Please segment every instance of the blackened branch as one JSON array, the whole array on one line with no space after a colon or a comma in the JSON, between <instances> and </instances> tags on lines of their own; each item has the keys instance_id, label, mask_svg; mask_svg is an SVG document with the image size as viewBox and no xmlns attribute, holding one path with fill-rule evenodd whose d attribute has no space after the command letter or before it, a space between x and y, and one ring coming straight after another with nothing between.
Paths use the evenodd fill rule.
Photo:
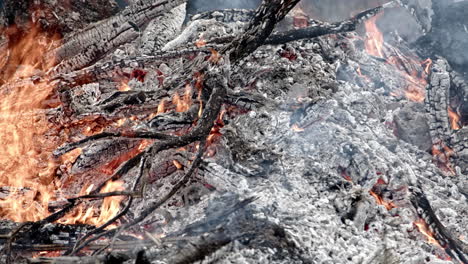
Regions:
<instances>
[{"instance_id":1,"label":"blackened branch","mask_svg":"<svg viewBox=\"0 0 468 264\"><path fill-rule=\"evenodd\" d=\"M358 14L352 18L348 20L343 21L334 23L329 23L318 21L311 21L313 25L303 28L290 30L288 31L275 33L266 39L265 44L275 45L284 44L288 42L297 40L314 38L319 37L324 35L335 34L354 31L359 24L368 19L376 15L384 9L394 5L385 4L385 5L370 9L362 12Z\"/></svg>"},{"instance_id":2,"label":"blackened branch","mask_svg":"<svg viewBox=\"0 0 468 264\"><path fill-rule=\"evenodd\" d=\"M255 15L252 19L245 33L242 34L237 37L229 44L222 49L220 53L229 54L231 63L235 63L255 51L259 46L263 45L265 41L270 35L278 22L282 20L287 14L300 0L264 0L260 6L256 11Z\"/></svg>"},{"instance_id":3,"label":"blackened branch","mask_svg":"<svg viewBox=\"0 0 468 264\"><path fill-rule=\"evenodd\" d=\"M129 210L133 202L134 197L131 195L125 207L115 216L102 225L86 234L86 235L76 242L72 250L67 251L64 255L72 255L79 251L87 245L86 240L93 235L101 233L103 230L126 214ZM133 186L132 191L135 193L142 177L143 177L146 162L146 158L142 158L144 159L140 162L139 174ZM140 195L143 191L145 182L140 186Z\"/></svg>"},{"instance_id":4,"label":"blackened branch","mask_svg":"<svg viewBox=\"0 0 468 264\"><path fill-rule=\"evenodd\" d=\"M418 215L425 220L434 236L450 257L460 260L461 263L468 263L468 246L466 245L456 237L450 233L440 221L431 206L429 201L424 193L420 190L416 188L410 188L411 194L412 194L410 199L412 204L417 210Z\"/></svg>"}]
</instances>

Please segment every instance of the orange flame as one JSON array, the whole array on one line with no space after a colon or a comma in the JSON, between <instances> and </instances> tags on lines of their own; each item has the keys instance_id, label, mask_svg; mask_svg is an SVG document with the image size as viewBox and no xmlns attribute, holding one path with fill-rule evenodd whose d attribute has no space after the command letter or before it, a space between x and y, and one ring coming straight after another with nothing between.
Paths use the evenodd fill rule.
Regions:
<instances>
[{"instance_id":1,"label":"orange flame","mask_svg":"<svg viewBox=\"0 0 468 264\"><path fill-rule=\"evenodd\" d=\"M165 112L165 101L163 98L159 104L157 110L157 114L161 114Z\"/></svg>"},{"instance_id":2,"label":"orange flame","mask_svg":"<svg viewBox=\"0 0 468 264\"><path fill-rule=\"evenodd\" d=\"M176 112L187 112L192 104L192 89L191 85L187 84L186 87L184 95L181 98L177 92L176 92L173 97L172 102L176 107Z\"/></svg>"},{"instance_id":3,"label":"orange flame","mask_svg":"<svg viewBox=\"0 0 468 264\"><path fill-rule=\"evenodd\" d=\"M447 146L442 142L437 142L439 143L434 144L432 148L432 153L434 162L436 163L438 167L453 174L455 174L455 172L450 162L450 158L454 155L454 151L449 147Z\"/></svg>"},{"instance_id":4,"label":"orange flame","mask_svg":"<svg viewBox=\"0 0 468 264\"><path fill-rule=\"evenodd\" d=\"M453 111L451 107L448 107L448 114L451 126L451 127L453 130L457 130L461 129L460 120L460 116L454 111Z\"/></svg>"},{"instance_id":5,"label":"orange flame","mask_svg":"<svg viewBox=\"0 0 468 264\"><path fill-rule=\"evenodd\" d=\"M430 69L433 63L433 61L429 58L422 62L422 65L425 65L425 69L424 70L426 74L429 74L430 73Z\"/></svg>"},{"instance_id":6,"label":"orange flame","mask_svg":"<svg viewBox=\"0 0 468 264\"><path fill-rule=\"evenodd\" d=\"M388 210L390 210L397 207L396 206L396 205L391 202L386 201L380 196L371 190L369 192L375 199L377 203L377 204L382 205Z\"/></svg>"},{"instance_id":7,"label":"orange flame","mask_svg":"<svg viewBox=\"0 0 468 264\"><path fill-rule=\"evenodd\" d=\"M25 195L13 192L5 199L0 201L0 218L6 218L19 222L40 220L48 215L48 203L54 192L53 175L58 164L51 159L51 153L61 142L46 139L43 135L50 132L50 126L44 113L42 102L48 98L55 88L44 79L36 85L26 79L49 69L55 64L54 60L44 61L43 57L52 46L57 37L49 37L36 26L32 26L28 34L12 45L9 49L0 51L0 58L6 58L6 64L2 66L0 78L7 84L0 87L0 91L2 98L0 102L0 142L3 146L0 150L0 186L24 187L34 190ZM19 86L19 78L26 78ZM49 138L59 138L54 135ZM8 30L16 30L14 27Z\"/></svg>"},{"instance_id":8,"label":"orange flame","mask_svg":"<svg viewBox=\"0 0 468 264\"><path fill-rule=\"evenodd\" d=\"M365 48L368 53L369 54L378 57L382 58L384 57L383 52L383 48L384 40L383 35L378 28L376 22L382 15L383 13L378 14L378 15L371 18L365 22L365 29L367 33L367 36L365 42Z\"/></svg>"},{"instance_id":9,"label":"orange flame","mask_svg":"<svg viewBox=\"0 0 468 264\"><path fill-rule=\"evenodd\" d=\"M422 219L419 219L415 221L413 223L422 234L426 236L427 241L430 243L438 246L441 247L440 243L434 238L434 234L430 231L429 227L426 222Z\"/></svg>"},{"instance_id":10,"label":"orange flame","mask_svg":"<svg viewBox=\"0 0 468 264\"><path fill-rule=\"evenodd\" d=\"M0 148L0 186L10 186L12 190L7 198L0 199L0 219L9 219L16 222L37 221L50 215L48 206L49 202L58 199L57 195L61 193L60 183L55 177L55 172L61 163L69 167L82 150L78 149L65 155L59 160L53 158L52 153L56 148L68 140L67 133L62 133L59 129L49 122L45 112L52 106L43 104L53 93L55 87L50 83L45 73L55 65L55 59L45 55L59 43L57 35L50 37L37 26L33 25L27 34L20 38L11 38L6 49L0 49L0 93L2 97L0 101L0 142L4 147ZM78 211L64 217L61 221L68 223L100 224L106 221L113 213L118 205L116 198L104 199L99 215L94 208L77 208ZM30 81L35 75L44 76L39 81L34 83ZM2 33L15 34L14 27ZM29 192L19 192L20 187L28 188ZM111 185L108 189L116 190L119 186Z\"/></svg>"},{"instance_id":11,"label":"orange flame","mask_svg":"<svg viewBox=\"0 0 468 264\"><path fill-rule=\"evenodd\" d=\"M404 94L408 100L416 102L423 102L425 99L425 87L427 84L427 75L432 64L432 60L428 59L422 62L409 58L404 58L404 60L409 60L411 63L424 66L424 71L421 76L415 71L409 73L405 71L404 62L400 58L391 57L387 59L387 63L394 65L404 76L406 83L406 87L400 92L392 93L395 95ZM377 28L376 22L383 14L383 12L366 21L365 26L367 36L365 40L365 49L367 53L373 56L381 58L385 57L383 50L384 44L384 38L382 32ZM359 76L363 77L363 76L359 68L358 71Z\"/></svg>"},{"instance_id":12,"label":"orange flame","mask_svg":"<svg viewBox=\"0 0 468 264\"><path fill-rule=\"evenodd\" d=\"M199 39L195 42L195 46L199 48L204 47L207 43L203 36L201 36L200 39Z\"/></svg>"},{"instance_id":13,"label":"orange flame","mask_svg":"<svg viewBox=\"0 0 468 264\"><path fill-rule=\"evenodd\" d=\"M85 224L99 225L105 223L109 219L117 215L120 209L120 203L124 198L121 196L113 196L104 198L101 206L99 214L96 214L95 208L91 207L86 208L82 203L66 217L59 220L59 223L64 224ZM123 185L124 185L123 181L109 181L103 188L100 193L105 193L117 191L123 191L124 189ZM91 185L86 188L87 189L83 188L79 195L85 195L90 193L94 186Z\"/></svg>"},{"instance_id":14,"label":"orange flame","mask_svg":"<svg viewBox=\"0 0 468 264\"><path fill-rule=\"evenodd\" d=\"M182 170L183 166L179 161L175 160L173 160L173 163L176 168L180 170L181 168Z\"/></svg>"},{"instance_id":15,"label":"orange flame","mask_svg":"<svg viewBox=\"0 0 468 264\"><path fill-rule=\"evenodd\" d=\"M128 84L128 82L122 82L119 87L118 90L121 91L130 91L131 89L131 88Z\"/></svg>"}]
</instances>

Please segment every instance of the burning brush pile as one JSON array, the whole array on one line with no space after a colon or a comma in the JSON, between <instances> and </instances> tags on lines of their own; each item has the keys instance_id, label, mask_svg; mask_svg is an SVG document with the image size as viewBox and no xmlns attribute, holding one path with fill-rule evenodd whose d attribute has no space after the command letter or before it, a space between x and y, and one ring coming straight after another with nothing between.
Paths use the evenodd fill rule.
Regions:
<instances>
[{"instance_id":1,"label":"burning brush pile","mask_svg":"<svg viewBox=\"0 0 468 264\"><path fill-rule=\"evenodd\" d=\"M220 2L213 7L202 1L164 0L117 2L110 0L68 1L7 1L3 2L2 33L0 40L0 143L0 242L2 263L397 263L468 263L468 158L468 86L466 80L468 60L453 55L467 44L466 30L468 1L367 1L277 0ZM257 9L224 9L230 7Z\"/></svg>"}]
</instances>

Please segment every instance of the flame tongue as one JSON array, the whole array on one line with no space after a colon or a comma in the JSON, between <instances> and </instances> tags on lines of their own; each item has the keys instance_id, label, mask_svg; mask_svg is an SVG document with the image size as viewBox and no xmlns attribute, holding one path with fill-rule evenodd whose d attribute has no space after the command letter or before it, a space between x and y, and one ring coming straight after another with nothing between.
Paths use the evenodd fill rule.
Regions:
<instances>
[{"instance_id":1,"label":"flame tongue","mask_svg":"<svg viewBox=\"0 0 468 264\"><path fill-rule=\"evenodd\" d=\"M4 147L0 148L0 182L1 186L24 187L34 190L25 195L13 192L7 199L0 201L0 217L7 218L17 221L36 221L48 215L47 205L54 192L53 175L57 165L50 157L53 150L59 144L57 135L51 130L45 112L41 109L41 104L51 93L54 87L44 82L37 84L29 82L24 82L21 86L16 85L4 86L0 92L2 96L0 103L0 142ZM14 84L18 78L30 77L53 66L55 61L43 61L42 57L49 47L53 39L48 39L42 34L37 26L33 26L30 32L13 46L3 52L0 57L7 58L7 63L2 70L2 80L8 84Z\"/></svg>"},{"instance_id":2,"label":"flame tongue","mask_svg":"<svg viewBox=\"0 0 468 264\"><path fill-rule=\"evenodd\" d=\"M55 179L55 172L60 164L59 160L53 160L52 155L53 150L68 140L66 133L62 133L49 122L47 112L43 105L53 92L54 88L44 76L39 83L35 84L29 79L34 76L46 72L54 66L55 62L53 58L44 59L44 54L51 50L58 39L40 31L39 26L32 26L30 31L20 38L11 38L6 49L0 49L0 92L2 99L0 103L0 142L3 146L0 150L0 186L14 187L7 198L0 199L0 218L12 220L18 222L37 221L46 217L50 214L48 208L49 202L58 199L56 195L62 192ZM98 214L96 209L81 207L63 219L64 223L83 223L96 225L104 222L118 212L120 198L105 198ZM112 183L107 188L108 192L121 189L122 184ZM18 29L12 28L4 32L9 35L15 35ZM23 187L28 191L20 191L19 187Z\"/></svg>"},{"instance_id":3,"label":"flame tongue","mask_svg":"<svg viewBox=\"0 0 468 264\"><path fill-rule=\"evenodd\" d=\"M429 227L426 222L422 219L417 219L419 220L414 221L414 224L417 228L426 238L429 243L436 245L440 247L441 247L440 243L435 239L434 234L430 231Z\"/></svg>"},{"instance_id":4,"label":"flame tongue","mask_svg":"<svg viewBox=\"0 0 468 264\"><path fill-rule=\"evenodd\" d=\"M386 59L387 63L395 66L395 67L405 80L406 85L398 92L392 93L395 95L404 95L408 100L416 102L423 102L425 98L425 87L427 84L427 75L429 74L432 61L428 59L422 62L416 59L404 57L397 49L392 56L386 56L384 50L384 38L382 33L377 26L376 22L383 14L383 12L365 22L366 37L365 42L365 49L368 54L376 57ZM420 65L424 67L420 73L411 66ZM358 73L361 77L360 69L359 69ZM411 69L408 69L408 64Z\"/></svg>"},{"instance_id":5,"label":"flame tongue","mask_svg":"<svg viewBox=\"0 0 468 264\"><path fill-rule=\"evenodd\" d=\"M367 35L365 43L365 48L368 53L369 54L377 57L382 58L384 57L383 52L383 48L384 40L383 35L378 28L376 23L379 18L384 14L382 13L378 14L378 15L371 18L365 22L365 27L367 34Z\"/></svg>"}]
</instances>

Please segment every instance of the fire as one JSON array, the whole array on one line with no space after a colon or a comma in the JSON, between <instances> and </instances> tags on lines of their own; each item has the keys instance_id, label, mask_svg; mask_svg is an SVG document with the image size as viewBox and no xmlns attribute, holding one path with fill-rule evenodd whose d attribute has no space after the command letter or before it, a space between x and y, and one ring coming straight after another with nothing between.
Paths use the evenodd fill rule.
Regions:
<instances>
[{"instance_id":1,"label":"fire","mask_svg":"<svg viewBox=\"0 0 468 264\"><path fill-rule=\"evenodd\" d=\"M422 62L416 59L403 57L400 58L401 55L386 57L383 50L384 48L384 38L382 33L378 28L376 22L383 14L383 12L365 22L366 37L365 42L365 49L367 53L373 56L386 59L387 63L395 66L405 79L406 85L404 89L400 92L394 92L393 95L398 95L403 94L408 100L416 102L423 102L425 99L425 88L427 84L427 74L428 76L432 64L432 60L428 59ZM407 62L414 65L420 65L424 67L423 71L420 75L417 71L407 72L405 64ZM358 69L358 75L363 77L359 67Z\"/></svg>"},{"instance_id":2,"label":"fire","mask_svg":"<svg viewBox=\"0 0 468 264\"><path fill-rule=\"evenodd\" d=\"M50 131L50 126L45 115L42 104L50 95L55 88L45 80L36 84L26 81L20 86L15 84L22 78L27 78L45 72L55 64L54 60L44 61L43 57L52 46L57 36L50 37L40 31L39 26L32 26L29 33L15 43L9 43L10 48L0 53L0 57L6 58L6 64L2 68L1 83L7 83L1 88L2 99L0 103L0 142L3 146L0 150L0 186L25 187L33 190L25 195L13 192L4 200L0 200L0 218L6 218L19 222L40 220L48 215L48 203L52 196L55 188L53 175L57 165L55 161L51 159L51 152L61 143L52 140L48 140L43 136ZM7 30L6 34L14 34L17 29L13 27ZM5 87L10 83L12 87Z\"/></svg>"},{"instance_id":3,"label":"fire","mask_svg":"<svg viewBox=\"0 0 468 264\"><path fill-rule=\"evenodd\" d=\"M175 160L173 160L173 163L176 168L180 170L181 168L182 170L183 166L179 161Z\"/></svg>"},{"instance_id":4,"label":"fire","mask_svg":"<svg viewBox=\"0 0 468 264\"><path fill-rule=\"evenodd\" d=\"M460 116L454 111L453 111L451 107L448 107L448 114L451 126L451 127L453 130L457 130L461 129L460 120Z\"/></svg>"},{"instance_id":5,"label":"fire","mask_svg":"<svg viewBox=\"0 0 468 264\"><path fill-rule=\"evenodd\" d=\"M426 99L425 87L427 83L427 81L423 79L420 79L414 76L408 75L407 74L406 79L408 85L405 90L404 92L406 97L407 98L411 101L416 102L424 102L425 97ZM416 80L414 79L417 78Z\"/></svg>"},{"instance_id":6,"label":"fire","mask_svg":"<svg viewBox=\"0 0 468 264\"><path fill-rule=\"evenodd\" d=\"M431 244L437 245L437 246L441 247L440 243L434 238L434 234L430 231L429 227L426 222L422 219L419 219L415 221L413 223L422 234L426 236L427 241Z\"/></svg>"},{"instance_id":7,"label":"fire","mask_svg":"<svg viewBox=\"0 0 468 264\"><path fill-rule=\"evenodd\" d=\"M425 70L424 70L426 74L429 74L430 73L430 69L433 63L433 61L429 58L422 62L422 65L425 65Z\"/></svg>"},{"instance_id":8,"label":"fire","mask_svg":"<svg viewBox=\"0 0 468 264\"><path fill-rule=\"evenodd\" d=\"M383 52L383 48L384 40L383 35L378 28L376 22L382 15L384 13L380 13L380 14L371 18L365 22L365 29L367 33L367 36L365 42L365 48L368 53L369 54L378 57L382 58L384 57Z\"/></svg>"},{"instance_id":9,"label":"fire","mask_svg":"<svg viewBox=\"0 0 468 264\"><path fill-rule=\"evenodd\" d=\"M200 39L198 39L195 43L196 47L200 48L205 46L207 43L203 36L201 36Z\"/></svg>"},{"instance_id":10,"label":"fire","mask_svg":"<svg viewBox=\"0 0 468 264\"><path fill-rule=\"evenodd\" d=\"M82 203L77 207L68 215L70 217L63 218L59 220L59 223L64 224L84 224L99 225L105 223L109 219L117 215L120 209L120 203L124 198L121 196L113 196L104 198L101 206L99 214L96 214L95 208L91 207L86 208ZM124 190L124 185L123 181L109 181L103 188L100 193L105 193ZM86 188L83 188L79 195L85 195L90 193L94 186L92 184Z\"/></svg>"},{"instance_id":11,"label":"fire","mask_svg":"<svg viewBox=\"0 0 468 264\"><path fill-rule=\"evenodd\" d=\"M176 92L173 97L172 102L176 107L176 112L187 112L192 104L192 89L191 85L187 84L186 87L184 95L181 98L177 92Z\"/></svg>"},{"instance_id":12,"label":"fire","mask_svg":"<svg viewBox=\"0 0 468 264\"><path fill-rule=\"evenodd\" d=\"M454 155L454 151L449 147L447 146L442 142L437 142L439 143L434 144L432 148L432 153L434 162L436 163L438 167L453 174L455 174L455 172L450 162L450 158Z\"/></svg>"},{"instance_id":13,"label":"fire","mask_svg":"<svg viewBox=\"0 0 468 264\"><path fill-rule=\"evenodd\" d=\"M372 190L368 192L376 199L377 204L382 205L388 210L392 210L390 209L396 208L396 205L391 202L386 201L380 196L373 191Z\"/></svg>"},{"instance_id":14,"label":"fire","mask_svg":"<svg viewBox=\"0 0 468 264\"><path fill-rule=\"evenodd\" d=\"M159 104L157 109L157 113L155 114L161 114L165 112L165 101L163 98Z\"/></svg>"},{"instance_id":15,"label":"fire","mask_svg":"<svg viewBox=\"0 0 468 264\"><path fill-rule=\"evenodd\" d=\"M0 219L9 219L16 222L37 221L50 215L48 206L49 202L59 199L58 195L64 192L60 188L61 184L55 177L56 170L62 164L68 167L80 153L80 148L58 159L53 158L52 152L59 146L68 140L67 132L61 133L60 128L50 123L46 114L49 108L54 107L43 103L54 95L54 87L47 78L47 73L56 63L53 56L44 56L59 44L59 37L42 32L38 26L32 25L27 34L20 34L18 28L12 27L1 33L7 36L11 36L7 48L0 51L0 92L2 99L0 103L0 142L3 146L0 150L0 186L9 186L11 190L8 197L0 200ZM118 211L121 197L105 198L98 214L93 206L88 208L79 207L71 214L61 219L65 223L101 224ZM121 189L121 183L113 183L106 187L106 191ZM28 192L19 192L20 188L26 188ZM31 81L33 76L36 82Z\"/></svg>"}]
</instances>

